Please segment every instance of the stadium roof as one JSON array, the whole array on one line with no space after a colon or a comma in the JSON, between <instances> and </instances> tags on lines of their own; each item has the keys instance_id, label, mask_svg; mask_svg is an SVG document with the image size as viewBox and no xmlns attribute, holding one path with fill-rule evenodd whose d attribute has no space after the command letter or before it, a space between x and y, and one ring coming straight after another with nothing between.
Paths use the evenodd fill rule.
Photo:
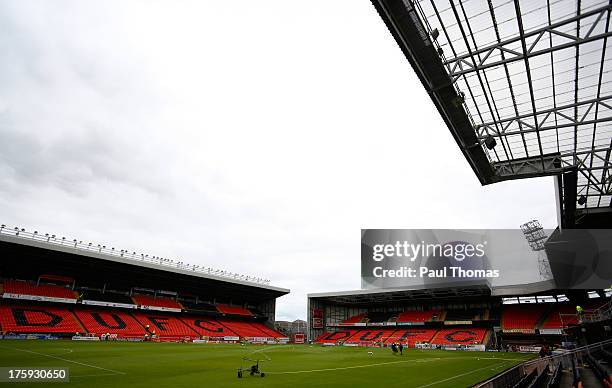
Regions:
<instances>
[{"instance_id":1,"label":"stadium roof","mask_svg":"<svg viewBox=\"0 0 612 388\"><path fill-rule=\"evenodd\" d=\"M307 294L309 299L318 299L337 304L348 304L353 305L377 303L397 303L423 300L457 298L464 299L472 297L477 298L491 295L491 291L488 286L471 282L463 282L455 287L450 288L446 287L415 288L411 289L402 288L392 289L383 289L361 290L320 293Z\"/></svg>"},{"instance_id":2,"label":"stadium roof","mask_svg":"<svg viewBox=\"0 0 612 388\"><path fill-rule=\"evenodd\" d=\"M478 281L467 281L458 283L452 287L445 285L436 286L430 285L426 288L415 287L411 288L369 289L346 291L308 294L308 298L320 299L329 302L338 304L357 305L373 303L387 303L392 304L396 303L438 299L437 300L458 298L462 299L495 296L506 296L531 295L556 289L554 281L549 280L526 284L519 284L511 286L491 287Z\"/></svg>"},{"instance_id":3,"label":"stadium roof","mask_svg":"<svg viewBox=\"0 0 612 388\"><path fill-rule=\"evenodd\" d=\"M612 177L610 173L612 141L612 55L610 44L610 14L612 3L607 0L548 0L542 1L492 0L371 0L427 90L458 144L482 184L521 178L554 175L559 176L560 213L570 215L569 227L575 219L590 213L609 213L612 199Z\"/></svg>"},{"instance_id":4,"label":"stadium roof","mask_svg":"<svg viewBox=\"0 0 612 388\"><path fill-rule=\"evenodd\" d=\"M164 279L190 278L190 282L195 284L200 283L204 286L222 289L234 289L254 295L272 295L276 297L289 293L289 289L273 286L267 283L251 281L238 277L233 277L225 275L218 275L199 270L191 265L172 265L156 259L142 257L108 249L86 249L87 245L67 240L55 239L48 240L41 236L35 237L34 234L20 231L16 233L9 229L0 229L0 243L3 255L8 263L19 246L41 249L48 251L50 257L52 252L79 257L85 269L81 272L91 272L90 266L84 264L92 261L89 259L102 260L97 263L105 263L109 265L127 265L141 269L143 274L156 273L165 275L157 278ZM114 272L113 277L119 278L120 273ZM41 257L37 260L48 261L46 257ZM176 282L176 286L185 286L180 282ZM9 252L9 245L16 247ZM60 257L56 255L52 257Z\"/></svg>"}]
</instances>

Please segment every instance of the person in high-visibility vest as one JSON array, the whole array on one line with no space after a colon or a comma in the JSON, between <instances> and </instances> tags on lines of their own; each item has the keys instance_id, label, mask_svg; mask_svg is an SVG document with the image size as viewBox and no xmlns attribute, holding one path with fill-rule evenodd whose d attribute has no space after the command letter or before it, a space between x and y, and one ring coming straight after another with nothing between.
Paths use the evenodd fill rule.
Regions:
<instances>
[{"instance_id":1,"label":"person in high-visibility vest","mask_svg":"<svg viewBox=\"0 0 612 388\"><path fill-rule=\"evenodd\" d=\"M582 307L579 305L576 306L576 311L579 321L581 321L582 321L584 312ZM581 323L583 322L579 322Z\"/></svg>"}]
</instances>

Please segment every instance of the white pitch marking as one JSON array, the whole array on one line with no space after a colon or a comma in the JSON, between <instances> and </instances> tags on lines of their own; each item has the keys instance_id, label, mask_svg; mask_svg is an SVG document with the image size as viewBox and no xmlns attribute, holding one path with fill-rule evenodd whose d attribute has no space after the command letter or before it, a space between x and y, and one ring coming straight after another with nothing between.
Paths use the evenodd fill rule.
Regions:
<instances>
[{"instance_id":1,"label":"white pitch marking","mask_svg":"<svg viewBox=\"0 0 612 388\"><path fill-rule=\"evenodd\" d=\"M266 346L260 349L255 350L248 353L246 357L248 357L255 354L256 353L260 353L265 357L267 361L272 361L272 359L267 355L266 351L272 351L278 349L288 349L279 347L279 345L274 345L276 346ZM293 345L291 345L291 349L293 350Z\"/></svg>"},{"instance_id":2,"label":"white pitch marking","mask_svg":"<svg viewBox=\"0 0 612 388\"><path fill-rule=\"evenodd\" d=\"M60 357L42 353L37 352L29 350L16 348L11 348L14 350L30 353L52 358L71 363L92 368L103 370L117 374L124 375L128 373L101 367L76 361L67 359Z\"/></svg>"},{"instance_id":3,"label":"white pitch marking","mask_svg":"<svg viewBox=\"0 0 612 388\"><path fill-rule=\"evenodd\" d=\"M488 366L481 368L457 375L444 379L440 380L424 385L419 386L416 388L423 388L428 387L445 382L474 373L491 367L492 366Z\"/></svg>"},{"instance_id":4,"label":"white pitch marking","mask_svg":"<svg viewBox=\"0 0 612 388\"><path fill-rule=\"evenodd\" d=\"M307 370L296 371L274 372L265 372L268 374L295 374L308 373L319 372L332 371L343 370L364 368L378 366L395 364L404 363L415 363L418 361L423 362L440 360L440 358L432 358L434 359L420 360L406 360L386 362L377 363L361 365L353 366L342 367L330 368L319 369Z\"/></svg>"},{"instance_id":5,"label":"white pitch marking","mask_svg":"<svg viewBox=\"0 0 612 388\"><path fill-rule=\"evenodd\" d=\"M71 375L68 377L73 378L90 377L94 377L113 376L118 376L118 374L114 373L110 373L106 374L99 374L81 375Z\"/></svg>"},{"instance_id":6,"label":"white pitch marking","mask_svg":"<svg viewBox=\"0 0 612 388\"><path fill-rule=\"evenodd\" d=\"M517 359L507 358L489 357L481 357L478 359L483 360L494 360L511 361L525 361L527 360Z\"/></svg>"},{"instance_id":7,"label":"white pitch marking","mask_svg":"<svg viewBox=\"0 0 612 388\"><path fill-rule=\"evenodd\" d=\"M492 370L492 371L500 369L507 366L507 365L511 363L510 362L506 362L496 367L490 369Z\"/></svg>"}]
</instances>

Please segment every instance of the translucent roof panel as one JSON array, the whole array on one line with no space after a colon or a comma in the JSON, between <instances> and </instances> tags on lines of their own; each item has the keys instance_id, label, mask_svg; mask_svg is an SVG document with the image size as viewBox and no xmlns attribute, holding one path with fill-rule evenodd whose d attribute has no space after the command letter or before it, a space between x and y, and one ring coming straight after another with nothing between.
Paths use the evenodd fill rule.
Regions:
<instances>
[{"instance_id":1,"label":"translucent roof panel","mask_svg":"<svg viewBox=\"0 0 612 388\"><path fill-rule=\"evenodd\" d=\"M578 208L611 207L612 187L610 152L612 145L612 59L611 3L606 0L487 0L403 0L406 5L414 7L437 48L445 68L460 95L464 97L464 106L481 144L491 137L497 141L492 149L483 146L492 165L503 165L521 158L541 158L556 154L564 167L576 166L578 170Z\"/></svg>"}]
</instances>

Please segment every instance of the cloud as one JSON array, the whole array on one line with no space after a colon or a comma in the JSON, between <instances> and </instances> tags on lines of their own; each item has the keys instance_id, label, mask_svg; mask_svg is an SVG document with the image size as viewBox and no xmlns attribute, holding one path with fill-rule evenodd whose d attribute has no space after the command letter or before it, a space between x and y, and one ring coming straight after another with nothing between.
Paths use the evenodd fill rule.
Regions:
<instances>
[{"instance_id":1,"label":"cloud","mask_svg":"<svg viewBox=\"0 0 612 388\"><path fill-rule=\"evenodd\" d=\"M0 6L0 50L9 54L0 64L0 208L2 222L74 238L269 278L277 285L293 289L291 294L278 301L277 318L306 318L306 293L359 288L360 228L508 228L537 217L548 227L555 225L554 191L551 179L511 182L481 187L406 60L369 2L339 2L313 1L306 6L289 2L253 3L138 1L83 2L79 1L39 2L5 1Z\"/></svg>"}]
</instances>

